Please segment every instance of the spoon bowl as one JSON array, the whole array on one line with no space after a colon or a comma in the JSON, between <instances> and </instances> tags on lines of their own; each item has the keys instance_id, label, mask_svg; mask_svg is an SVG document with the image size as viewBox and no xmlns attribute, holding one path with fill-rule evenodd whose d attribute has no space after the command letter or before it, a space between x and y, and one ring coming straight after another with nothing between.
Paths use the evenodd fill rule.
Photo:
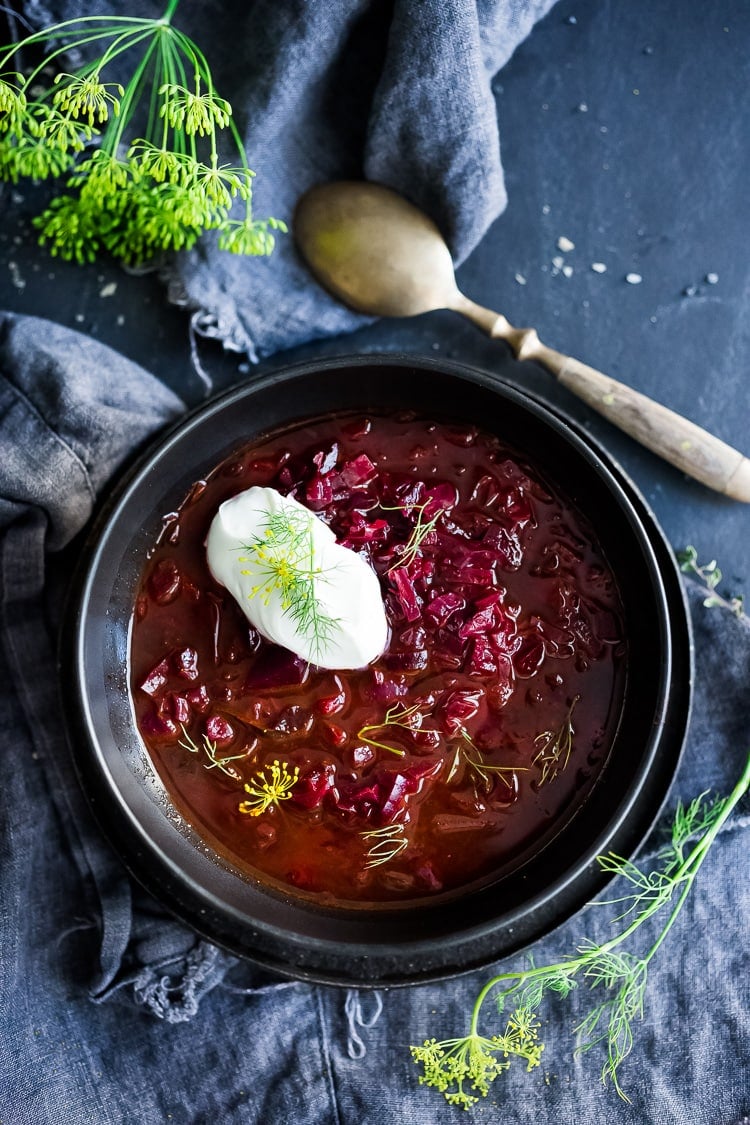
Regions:
<instances>
[{"instance_id":1,"label":"spoon bowl","mask_svg":"<svg viewBox=\"0 0 750 1125\"><path fill-rule=\"evenodd\" d=\"M578 360L543 345L534 328L515 328L504 316L476 304L460 292L455 279L451 255L440 232L431 219L397 193L381 185L360 181L342 181L314 186L298 202L293 221L296 243L315 278L334 296L357 311L373 316L406 317L446 308L464 315L492 337L508 342L519 359L539 362L554 374L565 387L633 438L696 480L732 498L750 503L750 459L677 413Z\"/></svg>"}]
</instances>

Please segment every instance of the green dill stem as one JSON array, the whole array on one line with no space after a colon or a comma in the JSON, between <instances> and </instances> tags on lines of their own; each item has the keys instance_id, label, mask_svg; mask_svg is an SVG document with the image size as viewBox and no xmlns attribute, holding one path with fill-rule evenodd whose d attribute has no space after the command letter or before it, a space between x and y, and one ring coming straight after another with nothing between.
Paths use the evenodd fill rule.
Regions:
<instances>
[{"instance_id":1,"label":"green dill stem","mask_svg":"<svg viewBox=\"0 0 750 1125\"><path fill-rule=\"evenodd\" d=\"M118 147L125 129L131 118L133 104L137 97L142 80L151 57L158 44L152 29L135 38L128 44L128 48L135 46L144 39L151 36L151 41L132 77L125 88L125 92L121 102L119 115L111 138L106 138L101 147L109 152L112 157L116 157Z\"/></svg>"},{"instance_id":2,"label":"green dill stem","mask_svg":"<svg viewBox=\"0 0 750 1125\"><path fill-rule=\"evenodd\" d=\"M29 89L41 72L48 66L51 61L59 56L101 40L109 38L116 33L114 29L110 28L106 30L60 47L44 57L43 59L24 81L20 89L24 92ZM78 75L81 76L89 71L95 70L98 65L98 59L80 68ZM27 38L19 46L25 46L30 42ZM0 69L4 64L4 58L0 63ZM53 86L46 93L52 92Z\"/></svg>"},{"instance_id":3,"label":"green dill stem","mask_svg":"<svg viewBox=\"0 0 750 1125\"><path fill-rule=\"evenodd\" d=\"M542 966L519 972L510 972L497 975L482 988L476 999L472 1013L470 1035L477 1036L480 1011L488 995L506 980L515 982L508 991L512 991L529 980L558 973L568 976L597 957L609 952L628 939L644 922L665 905L665 898L656 898L620 933L601 945L576 957L552 965ZM670 882L674 886L684 882L684 886L659 937L643 959L644 963L648 963L662 943L677 917L709 848L736 805L750 788L750 756L748 756L742 775L725 801L721 812L715 821L690 852Z\"/></svg>"}]
</instances>

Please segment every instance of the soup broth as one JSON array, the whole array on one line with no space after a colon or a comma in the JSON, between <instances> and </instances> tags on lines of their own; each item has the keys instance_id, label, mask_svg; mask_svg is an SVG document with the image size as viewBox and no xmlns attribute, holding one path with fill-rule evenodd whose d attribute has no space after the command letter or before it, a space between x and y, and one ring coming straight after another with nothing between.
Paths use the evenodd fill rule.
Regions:
<instances>
[{"instance_id":1,"label":"soup broth","mask_svg":"<svg viewBox=\"0 0 750 1125\"><path fill-rule=\"evenodd\" d=\"M346 906L414 900L449 892L502 871L548 833L585 794L606 756L619 716L627 659L618 587L591 529L569 501L496 437L473 428L405 416L328 418L309 422L238 451L198 483L166 523L143 572L134 612L130 657L131 696L141 736L172 801L210 846L246 874L283 890ZM339 542L362 555L378 576L391 635L383 655L362 670L322 670L259 636L230 594L210 576L203 544L220 503L254 485L272 487L302 503L330 526Z\"/></svg>"}]
</instances>

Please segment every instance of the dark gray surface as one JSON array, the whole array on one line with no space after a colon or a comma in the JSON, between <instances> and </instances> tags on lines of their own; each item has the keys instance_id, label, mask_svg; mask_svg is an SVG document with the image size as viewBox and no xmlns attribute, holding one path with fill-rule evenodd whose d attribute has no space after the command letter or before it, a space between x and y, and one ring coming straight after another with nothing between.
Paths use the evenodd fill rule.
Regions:
<instances>
[{"instance_id":1,"label":"dark gray surface","mask_svg":"<svg viewBox=\"0 0 750 1125\"><path fill-rule=\"evenodd\" d=\"M743 106L750 83L750 6L743 0L717 0L708 5L669 0L655 6L644 0L563 0L536 29L499 76L495 86L510 206L459 272L459 283L469 296L506 314L514 323L535 325L544 341L653 396L750 455L748 428L750 337L750 227L747 204L750 163ZM508 351L450 313L435 313L412 321L380 323L348 336L297 348L262 364L262 368L311 356L370 351L404 351L451 358L496 371L566 410L607 446L642 490L676 550L693 543L704 561L716 556L724 571L723 591L737 593L750 586L745 545L750 529L750 508L717 496L644 451L554 384L552 377L533 365L511 363ZM0 307L42 315L92 334L148 367L191 402L199 401L204 387L191 366L187 313L169 306L154 276L130 276L108 261L84 268L55 261L36 246L29 220L44 193L21 184L0 194ZM210 342L200 342L200 357L218 389L256 371ZM556 244L561 235L575 242L575 249L561 255ZM574 269L568 278L552 264L558 254ZM624 281L630 271L643 276L639 286ZM606 274L592 272L592 262L606 263Z\"/></svg>"}]
</instances>

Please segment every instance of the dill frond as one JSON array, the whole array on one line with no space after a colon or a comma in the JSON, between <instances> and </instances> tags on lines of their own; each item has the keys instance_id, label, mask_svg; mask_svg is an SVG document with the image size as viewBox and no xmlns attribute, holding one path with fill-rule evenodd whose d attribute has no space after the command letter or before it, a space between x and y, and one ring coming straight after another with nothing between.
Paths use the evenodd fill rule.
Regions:
<instances>
[{"instance_id":1,"label":"dill frond","mask_svg":"<svg viewBox=\"0 0 750 1125\"><path fill-rule=\"evenodd\" d=\"M540 787L549 782L553 781L559 774L563 772L569 763L575 730L572 721L572 713L581 696L576 695L573 700L561 725L556 731L546 730L537 735L533 743L540 748L532 760L533 764L541 766L541 775L538 783Z\"/></svg>"},{"instance_id":2,"label":"dill frond","mask_svg":"<svg viewBox=\"0 0 750 1125\"><path fill-rule=\"evenodd\" d=\"M360 833L366 842L374 841L367 853L366 870L379 866L392 860L408 846L408 842L404 834L404 825L400 822Z\"/></svg>"},{"instance_id":3,"label":"dill frond","mask_svg":"<svg viewBox=\"0 0 750 1125\"><path fill-rule=\"evenodd\" d=\"M649 964L667 937L688 896L706 855L731 812L750 788L750 755L738 781L729 796L710 802L704 793L685 808L680 804L675 812L671 843L662 856L662 867L646 874L630 862L612 854L598 858L602 870L625 879L633 890L612 901L626 905L618 920L631 917L614 936L601 945L585 940L572 956L540 967L531 961L526 968L502 973L487 981L475 1000L468 1034L464 1039L428 1040L411 1050L413 1060L423 1068L419 1082L436 1088L451 1103L468 1108L487 1093L490 1083L507 1067L509 1054L526 1056L529 1070L538 1063L543 1045L536 1040L537 1012L548 993L564 998L581 982L606 995L575 1028L578 1054L603 1044L606 1054L601 1073L602 1081L611 1081L620 1098L628 1100L619 1080L619 1069L634 1048L633 1025L643 1018ZM516 1006L504 1035L487 1038L479 1034L479 1023L484 1004L492 996L499 1014L511 1000ZM646 921L662 910L668 911L660 932L648 950L640 956L625 947Z\"/></svg>"},{"instance_id":4,"label":"dill frond","mask_svg":"<svg viewBox=\"0 0 750 1125\"><path fill-rule=\"evenodd\" d=\"M318 592L318 583L328 582L328 577L316 563L312 520L316 518L313 514L286 508L280 512L270 513L263 527L263 532L241 548L247 554L239 557L240 562L252 562L253 570L247 569L241 573L255 575L259 582L250 590L249 598L258 597L266 606L274 593L278 593L282 611L290 617L298 634L308 643L314 659L321 657L340 627L340 622L325 611Z\"/></svg>"}]
</instances>

